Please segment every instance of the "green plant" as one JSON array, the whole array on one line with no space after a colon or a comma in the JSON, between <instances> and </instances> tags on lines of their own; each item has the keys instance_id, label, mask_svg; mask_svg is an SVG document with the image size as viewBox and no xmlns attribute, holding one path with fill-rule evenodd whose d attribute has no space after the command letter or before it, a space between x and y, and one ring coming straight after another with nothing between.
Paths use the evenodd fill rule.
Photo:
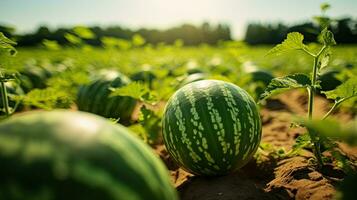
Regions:
<instances>
[{"instance_id":1,"label":"green plant","mask_svg":"<svg viewBox=\"0 0 357 200\"><path fill-rule=\"evenodd\" d=\"M148 107L157 104L157 101L155 93L149 89L147 85L142 82L132 82L127 85L120 87L110 88L111 92L110 96L115 97L124 97L128 98L129 97L134 99L141 105L139 114L138 123L134 124L129 127L136 133L146 142L149 144L157 144L161 138L160 139L161 123L161 116L162 115Z\"/></svg>"},{"instance_id":2,"label":"green plant","mask_svg":"<svg viewBox=\"0 0 357 200\"><path fill-rule=\"evenodd\" d=\"M0 124L0 174L1 178L0 187L0 199L109 199L114 200L131 199L176 200L178 195L171 183L168 172L161 160L157 158L148 146L133 136L133 133L123 126L114 124L103 118L89 113L58 110L56 111L37 111L13 116Z\"/></svg>"},{"instance_id":3,"label":"green plant","mask_svg":"<svg viewBox=\"0 0 357 200\"><path fill-rule=\"evenodd\" d=\"M188 84L177 91L169 100L166 106L163 117L163 136L165 145L168 151L175 161L185 169L195 174L202 175L219 175L226 174L243 166L248 162L258 148L261 137L261 122L257 106L253 99L249 95L246 91L235 85L227 82L214 80L203 80Z\"/></svg>"},{"instance_id":4,"label":"green plant","mask_svg":"<svg viewBox=\"0 0 357 200\"><path fill-rule=\"evenodd\" d=\"M5 83L9 81L14 80L14 76L12 75L9 76L8 74L4 73L2 68L0 68L0 84L1 90L2 108L4 109L6 116L9 116L14 111L11 111L9 106L7 89ZM11 55L15 55L16 54L16 50L13 46L17 44L13 41L8 38L1 32L0 33L0 53L2 53L5 51Z\"/></svg>"},{"instance_id":5,"label":"green plant","mask_svg":"<svg viewBox=\"0 0 357 200\"><path fill-rule=\"evenodd\" d=\"M313 58L313 63L311 75L310 77L304 74L294 74L283 77L274 78L261 96L261 100L267 99L271 96L291 89L302 88L307 89L308 95L308 118L312 120L314 105L314 97L317 89L320 88L319 74L321 70L328 66L329 60L331 53L331 47L336 44L333 35L333 33L325 28L322 31L319 36L319 41L322 46L316 53L309 49L303 42L304 38L302 34L296 32L288 34L287 39L269 51L268 55L278 55L291 50L298 50L303 52ZM324 92L326 94L327 98L335 100L335 103L329 112L323 117L326 118L344 101L357 95L357 79L350 79L335 89L330 91ZM318 133L314 130L308 130L309 137L313 143L314 153L319 167L323 166L323 160L321 150L322 139Z\"/></svg>"},{"instance_id":6,"label":"green plant","mask_svg":"<svg viewBox=\"0 0 357 200\"><path fill-rule=\"evenodd\" d=\"M333 140L341 140L352 146L357 146L357 117L353 121L346 124L342 124L338 121L329 119L323 120L319 119L307 120L302 120L307 129L320 133L323 137L327 137ZM357 179L357 175L356 170L357 162L352 163L339 151L335 151L331 153L336 157L338 161L337 165L344 169L346 176L337 186L338 193L337 191L336 199L341 199L345 200L354 199L356 195L355 186Z\"/></svg>"}]
</instances>

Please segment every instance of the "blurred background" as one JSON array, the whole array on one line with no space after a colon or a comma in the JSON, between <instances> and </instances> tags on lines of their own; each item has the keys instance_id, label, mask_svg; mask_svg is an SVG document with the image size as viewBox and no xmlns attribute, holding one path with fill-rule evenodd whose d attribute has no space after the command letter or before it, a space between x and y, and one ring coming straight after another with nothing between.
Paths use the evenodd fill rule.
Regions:
<instances>
[{"instance_id":1,"label":"blurred background","mask_svg":"<svg viewBox=\"0 0 357 200\"><path fill-rule=\"evenodd\" d=\"M338 43L357 43L357 0L333 0L329 1L311 0L216 0L197 0L193 1L185 0L132 0L128 1L120 0L25 0L0 0L0 32L11 38L15 38L19 46L39 46L45 39L55 41L62 46L71 43L68 33L73 33L73 28L79 26L86 26L97 36L84 38L87 44L97 46L102 46L104 37L128 40L137 34L143 37L147 43L156 45L160 43L173 44L179 39L186 45L196 45L204 43L214 45L220 41L233 40L242 40L252 45L280 43L286 36L288 32L298 31L304 35L307 42L315 41L319 31L319 24L327 15L333 20L330 26ZM327 2L332 5L332 9L320 10L320 5Z\"/></svg>"}]
</instances>

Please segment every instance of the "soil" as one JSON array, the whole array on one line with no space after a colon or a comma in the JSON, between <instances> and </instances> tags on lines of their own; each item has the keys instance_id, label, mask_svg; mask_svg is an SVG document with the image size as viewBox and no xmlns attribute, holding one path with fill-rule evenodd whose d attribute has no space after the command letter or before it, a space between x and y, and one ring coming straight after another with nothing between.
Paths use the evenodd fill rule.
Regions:
<instances>
[{"instance_id":1,"label":"soil","mask_svg":"<svg viewBox=\"0 0 357 200\"><path fill-rule=\"evenodd\" d=\"M172 179L177 189L182 200L234 200L238 199L242 200L283 199L312 200L319 199L328 200L333 199L336 192L336 186L345 176L344 172L333 165L326 165L319 171L312 161L313 154L309 151L305 151L299 156L288 158L279 158L272 156L263 154L258 158L252 159L246 166L234 173L226 176L214 177L204 177L196 176L186 172L177 166L172 160L165 149L164 145L159 145L154 148L170 170ZM307 98L301 91L293 91L279 96L275 99L267 101L267 104L260 110L263 126L263 130L262 143L269 143L276 148L282 148L289 151L294 143L296 138L305 131L303 128L291 128L291 119L293 114L303 116L307 111ZM318 95L315 100L315 112L316 116L321 116L330 109L331 103ZM353 161L357 161L357 148L340 143L339 148L343 154ZM352 113L339 112L334 115L341 121L347 121L353 118Z\"/></svg>"}]
</instances>

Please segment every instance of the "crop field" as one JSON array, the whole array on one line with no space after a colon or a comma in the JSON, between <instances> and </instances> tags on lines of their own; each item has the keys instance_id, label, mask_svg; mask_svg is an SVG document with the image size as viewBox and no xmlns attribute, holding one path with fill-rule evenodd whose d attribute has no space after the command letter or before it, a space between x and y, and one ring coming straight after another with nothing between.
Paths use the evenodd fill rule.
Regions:
<instances>
[{"instance_id":1,"label":"crop field","mask_svg":"<svg viewBox=\"0 0 357 200\"><path fill-rule=\"evenodd\" d=\"M307 200L356 200L357 194L357 20L352 17L330 18L327 14L331 4L321 3L319 15L314 15L311 21L297 25L280 23L269 24L249 22L244 39L233 39L229 25L204 23L200 25L185 24L167 29L129 28L118 26L104 26L110 18L94 26L80 25L51 27L41 26L33 33L18 31L0 21L0 200L179 200L284 200L288 199ZM146 6L161 10L155 14L166 16L172 4L186 11L188 3L168 2L156 0ZM109 5L118 5L118 11L127 12L115 1L109 0L104 5L88 1L86 9L92 8L93 18L109 14L98 11L106 6L106 12L110 12ZM59 24L73 21L48 12L50 7L68 5L67 1L37 4L43 13L48 13ZM3 1L0 5L14 11L0 15L9 21L23 19L15 14L19 9L10 2ZM77 2L72 2L67 11L74 16L89 13ZM269 18L272 14L259 13L253 2L238 5L255 7L252 16ZM130 3L120 1L121 5L132 6L140 10L134 0ZM301 4L296 8L302 12L311 4ZM341 14L340 3L335 3L337 8L333 16ZM29 16L28 22L33 26L36 15ZM144 21L152 15L140 13ZM228 11L220 2L215 7ZM266 11L274 7L264 3ZM302 19L291 12L289 17ZM126 21L136 24L128 15ZM185 13L193 19L198 16ZM236 3L226 1L224 5ZM357 4L350 2L351 8Z\"/></svg>"},{"instance_id":2,"label":"crop field","mask_svg":"<svg viewBox=\"0 0 357 200\"><path fill-rule=\"evenodd\" d=\"M293 73L309 73L314 60L300 52L292 52L277 57L266 55L272 47L254 47L235 42L229 42L217 47L205 46L195 47L165 46L157 47L145 46L127 50L95 48L63 48L54 50L41 48L19 48L15 57L4 55L1 60L2 66L6 66L9 74L14 73L14 78L7 83L10 109L16 108L11 118L31 110L48 111L58 109L66 109L72 112L79 110L90 112L106 117L109 123L122 123L131 130L131 134L148 144L165 164L170 174L170 179L182 199L286 199L290 198L307 199L329 199L336 194L336 184L342 180L345 175L345 169L347 164L329 154L323 154L325 162L321 172L314 167L312 145L306 143L296 145L297 138L305 133L305 128L291 125L295 116L304 117L307 110L307 92L301 89L293 90L262 102L258 105L262 126L262 138L257 151L245 167L232 174L215 178L195 175L184 170L169 154L164 145L162 133L164 110L168 100L178 89L191 82L214 79L232 83L245 90L258 102L259 96L266 87L265 77L255 77L251 67L270 74L273 78ZM333 48L329 66L338 72L329 81L328 86L339 80L337 85L349 78L357 76L357 46L340 46ZM332 113L342 124L354 119L356 112L355 100L351 99ZM116 78L119 72L126 82L115 86L110 77L108 78L110 86L106 86L107 93L103 93L100 88L89 86L103 74L110 73ZM345 161L352 169L356 164L356 149L339 142L339 147ZM333 101L326 100L321 93L315 97L316 116L321 116L331 108ZM100 111L110 104L110 98L119 98L117 103L128 102L122 107L116 105L105 112ZM191 117L189 110L184 112L185 117ZM99 95L111 96L103 98ZM132 99L129 104L127 99Z\"/></svg>"}]
</instances>

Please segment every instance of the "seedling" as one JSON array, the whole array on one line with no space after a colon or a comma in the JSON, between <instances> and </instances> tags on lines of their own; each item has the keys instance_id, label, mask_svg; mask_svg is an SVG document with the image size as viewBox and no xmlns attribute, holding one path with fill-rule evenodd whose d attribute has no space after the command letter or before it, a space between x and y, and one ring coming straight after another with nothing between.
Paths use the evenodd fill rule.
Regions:
<instances>
[{"instance_id":1,"label":"seedling","mask_svg":"<svg viewBox=\"0 0 357 200\"><path fill-rule=\"evenodd\" d=\"M288 51L295 50L301 51L305 53L313 59L312 71L310 76L301 73L288 75L283 77L274 78L267 87L265 91L261 96L261 100L264 100L274 95L291 89L304 88L307 90L308 96L308 110L307 117L312 120L314 108L314 97L317 89L320 87L318 77L319 74L322 69L328 66L332 46L336 45L333 34L333 33L326 28L323 29L318 38L322 46L316 53L309 49L308 46L303 43L304 36L297 32L289 33L284 41L276 46L268 52L268 55L279 55ZM334 90L326 92L323 92L328 99L332 99L336 102L329 111L325 115L323 119L327 118L342 102L355 96L357 96L357 79L353 79L351 78L342 84ZM309 140L313 143L313 149L319 169L323 164L323 160L321 152L322 137L320 137L319 133L312 129L308 129Z\"/></svg>"}]
</instances>

